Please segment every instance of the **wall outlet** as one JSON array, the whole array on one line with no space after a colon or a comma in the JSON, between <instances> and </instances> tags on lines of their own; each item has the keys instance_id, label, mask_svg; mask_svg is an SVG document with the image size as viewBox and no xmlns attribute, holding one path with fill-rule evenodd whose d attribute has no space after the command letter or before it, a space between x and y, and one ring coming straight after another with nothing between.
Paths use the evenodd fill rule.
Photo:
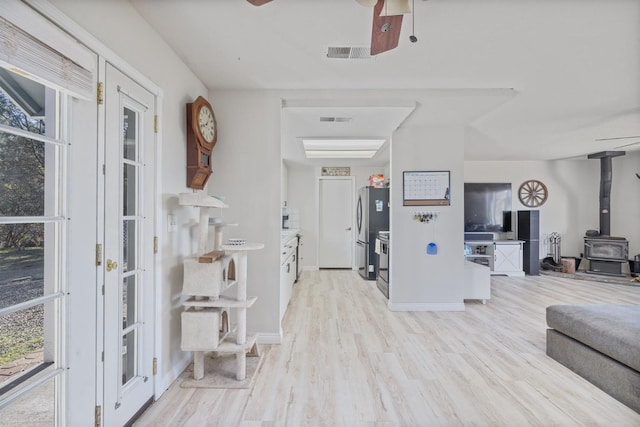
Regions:
<instances>
[{"instance_id":1,"label":"wall outlet","mask_svg":"<svg viewBox=\"0 0 640 427\"><path fill-rule=\"evenodd\" d=\"M176 215L168 215L167 226L167 231L170 232L176 232L177 230L177 219Z\"/></svg>"}]
</instances>

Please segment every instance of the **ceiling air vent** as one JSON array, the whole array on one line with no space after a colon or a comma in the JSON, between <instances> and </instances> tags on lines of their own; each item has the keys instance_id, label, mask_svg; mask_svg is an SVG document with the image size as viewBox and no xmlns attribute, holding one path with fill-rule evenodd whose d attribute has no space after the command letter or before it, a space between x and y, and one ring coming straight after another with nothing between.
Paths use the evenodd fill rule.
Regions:
<instances>
[{"instance_id":1,"label":"ceiling air vent","mask_svg":"<svg viewBox=\"0 0 640 427\"><path fill-rule=\"evenodd\" d=\"M370 54L370 47L342 46L344 47L328 47L326 57L332 59L370 59L374 58Z\"/></svg>"},{"instance_id":2,"label":"ceiling air vent","mask_svg":"<svg viewBox=\"0 0 640 427\"><path fill-rule=\"evenodd\" d=\"M320 122L348 122L352 120L352 118L350 117L329 117L321 116L320 118Z\"/></svg>"}]
</instances>

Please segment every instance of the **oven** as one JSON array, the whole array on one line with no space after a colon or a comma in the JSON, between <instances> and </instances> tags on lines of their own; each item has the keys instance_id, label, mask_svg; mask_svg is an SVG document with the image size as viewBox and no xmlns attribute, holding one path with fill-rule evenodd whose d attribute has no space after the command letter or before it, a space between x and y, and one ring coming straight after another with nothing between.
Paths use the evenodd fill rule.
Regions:
<instances>
[{"instance_id":1,"label":"oven","mask_svg":"<svg viewBox=\"0 0 640 427\"><path fill-rule=\"evenodd\" d=\"M377 286L387 299L389 298L389 237L388 233L379 233L378 237L379 243L379 247L376 252L377 264L377 275L376 282Z\"/></svg>"}]
</instances>

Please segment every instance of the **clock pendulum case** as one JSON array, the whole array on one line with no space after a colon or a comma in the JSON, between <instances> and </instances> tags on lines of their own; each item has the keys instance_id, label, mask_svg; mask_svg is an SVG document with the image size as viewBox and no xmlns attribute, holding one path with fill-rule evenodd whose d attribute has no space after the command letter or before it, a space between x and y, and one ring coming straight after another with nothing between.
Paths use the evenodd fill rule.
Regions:
<instances>
[{"instance_id":1,"label":"clock pendulum case","mask_svg":"<svg viewBox=\"0 0 640 427\"><path fill-rule=\"evenodd\" d=\"M187 186L194 189L203 189L207 182L212 172L211 163L211 152L217 141L217 125L212 106L207 100L200 96L192 103L186 103L187 165Z\"/></svg>"}]
</instances>

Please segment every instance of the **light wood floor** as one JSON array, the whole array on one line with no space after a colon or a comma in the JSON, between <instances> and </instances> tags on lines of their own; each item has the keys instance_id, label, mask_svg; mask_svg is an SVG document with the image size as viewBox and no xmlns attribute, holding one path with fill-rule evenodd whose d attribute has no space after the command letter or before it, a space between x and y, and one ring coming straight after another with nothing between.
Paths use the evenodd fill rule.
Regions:
<instances>
[{"instance_id":1,"label":"light wood floor","mask_svg":"<svg viewBox=\"0 0 640 427\"><path fill-rule=\"evenodd\" d=\"M365 281L352 271L305 272L297 284L284 321L284 343L278 346L262 346L262 360L252 389L236 390L204 389L182 389L176 383L141 416L136 426L193 426L216 425L231 426L328 425L367 426L434 425L537 426L569 425L640 426L640 415L545 355L545 306L559 303L621 303L640 304L640 287L609 284L545 276L520 278L492 277L492 299L486 305L469 301L465 312L390 312L375 283Z\"/></svg>"}]
</instances>

